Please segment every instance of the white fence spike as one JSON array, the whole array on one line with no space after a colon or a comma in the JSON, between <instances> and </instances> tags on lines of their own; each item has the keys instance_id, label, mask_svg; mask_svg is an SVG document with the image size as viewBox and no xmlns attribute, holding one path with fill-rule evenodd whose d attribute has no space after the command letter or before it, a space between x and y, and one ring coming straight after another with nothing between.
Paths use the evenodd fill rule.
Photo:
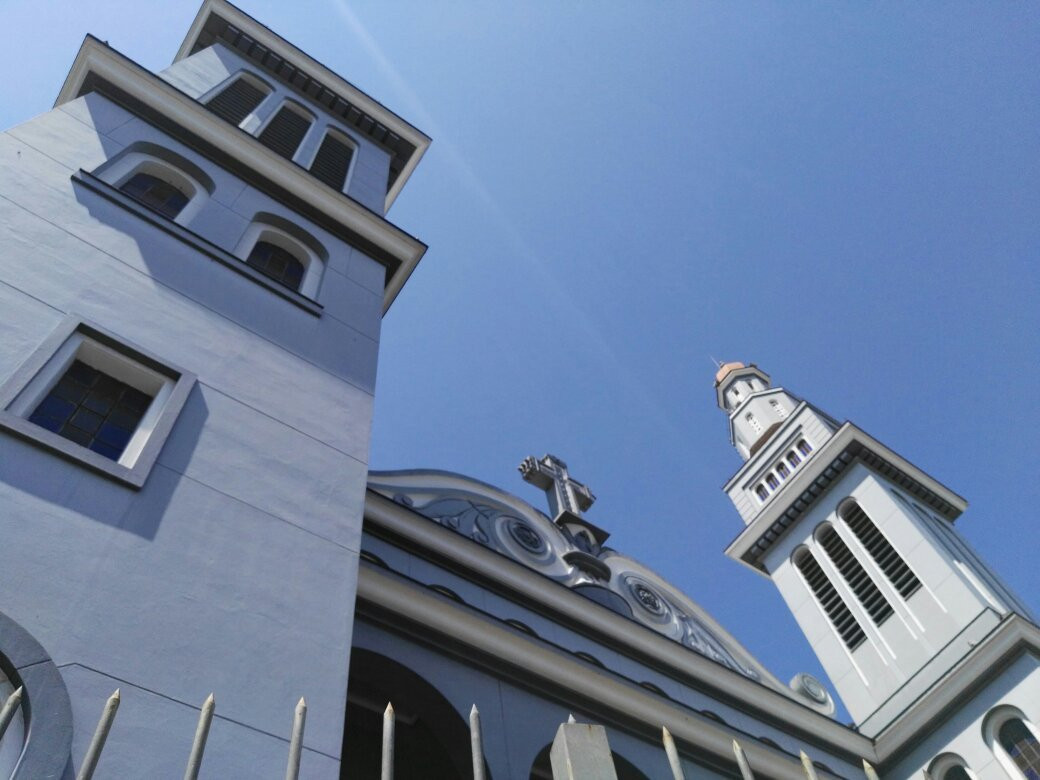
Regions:
<instances>
[{"instance_id":1,"label":"white fence spike","mask_svg":"<svg viewBox=\"0 0 1040 780\"><path fill-rule=\"evenodd\" d=\"M381 780L393 780L394 770L395 713L391 703L387 704L383 720L383 734L381 768Z\"/></svg>"},{"instance_id":2,"label":"white fence spike","mask_svg":"<svg viewBox=\"0 0 1040 780\"><path fill-rule=\"evenodd\" d=\"M482 735L479 711L475 703L474 703L471 709L469 719L471 742L471 752L472 758L473 780L485 780L483 749L482 746Z\"/></svg>"},{"instance_id":3,"label":"white fence spike","mask_svg":"<svg viewBox=\"0 0 1040 780\"><path fill-rule=\"evenodd\" d=\"M20 686L8 696L0 712L0 739L2 739L21 702L24 687Z\"/></svg>"},{"instance_id":4,"label":"white fence spike","mask_svg":"<svg viewBox=\"0 0 1040 780\"><path fill-rule=\"evenodd\" d=\"M801 762L807 778L807 780L818 780L818 777L810 757L801 749L800 754Z\"/></svg>"},{"instance_id":5,"label":"white fence spike","mask_svg":"<svg viewBox=\"0 0 1040 780\"><path fill-rule=\"evenodd\" d=\"M77 776L77 780L91 780L95 771L120 703L120 690L116 689L106 702L95 732L89 745Z\"/></svg>"},{"instance_id":6,"label":"white fence spike","mask_svg":"<svg viewBox=\"0 0 1040 780\"><path fill-rule=\"evenodd\" d=\"M569 714L567 722L569 724L575 724L576 722L575 716L573 714Z\"/></svg>"},{"instance_id":7,"label":"white fence spike","mask_svg":"<svg viewBox=\"0 0 1040 780\"><path fill-rule=\"evenodd\" d=\"M199 719L186 770L183 780L197 780L215 708L215 698L212 692L204 702L200 711Z\"/></svg>"},{"instance_id":8,"label":"white fence spike","mask_svg":"<svg viewBox=\"0 0 1040 780\"><path fill-rule=\"evenodd\" d=\"M673 737L667 727L662 727L662 740L672 773L674 780L685 780L684 773Z\"/></svg>"},{"instance_id":9,"label":"white fence spike","mask_svg":"<svg viewBox=\"0 0 1040 780\"><path fill-rule=\"evenodd\" d=\"M303 735L305 726L307 707L305 700L302 696L295 707L289 749L289 753L285 780L298 780L302 755Z\"/></svg>"},{"instance_id":10,"label":"white fence spike","mask_svg":"<svg viewBox=\"0 0 1040 780\"><path fill-rule=\"evenodd\" d=\"M736 740L733 740L733 749L743 780L754 780L754 776L742 747Z\"/></svg>"},{"instance_id":11,"label":"white fence spike","mask_svg":"<svg viewBox=\"0 0 1040 780\"><path fill-rule=\"evenodd\" d=\"M879 780L878 774L872 765L865 759L862 760L864 772L868 780Z\"/></svg>"}]
</instances>

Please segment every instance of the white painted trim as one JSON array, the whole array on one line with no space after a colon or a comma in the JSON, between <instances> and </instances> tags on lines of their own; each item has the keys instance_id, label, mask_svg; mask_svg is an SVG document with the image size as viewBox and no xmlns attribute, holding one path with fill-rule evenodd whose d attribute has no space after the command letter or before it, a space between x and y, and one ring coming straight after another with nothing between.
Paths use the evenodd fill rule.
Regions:
<instances>
[{"instance_id":1,"label":"white painted trim","mask_svg":"<svg viewBox=\"0 0 1040 780\"><path fill-rule=\"evenodd\" d=\"M798 701L797 696L766 671L762 682L756 682L722 666L647 628L633 629L632 621L605 609L590 610L588 600L555 582L474 542L468 541L381 495L370 490L365 499L365 522L377 525L431 553L458 564L463 570L473 572L509 591L522 594L556 613L565 621L594 634L606 634L625 646L624 652L647 658L741 703L749 711L767 711L771 717L783 719L797 727L831 741L852 753L863 753L870 741ZM709 627L714 629L716 624L711 620Z\"/></svg>"},{"instance_id":2,"label":"white painted trim","mask_svg":"<svg viewBox=\"0 0 1040 780\"><path fill-rule=\"evenodd\" d=\"M276 91L275 87L268 81L249 69L241 67L218 84L205 92L196 99L205 106L225 89L240 78L252 82L253 86L265 93L261 100L253 110L239 123L238 127L243 128L252 134L259 124L259 117L267 111L266 106L271 100Z\"/></svg>"},{"instance_id":3,"label":"white painted trim","mask_svg":"<svg viewBox=\"0 0 1040 780\"><path fill-rule=\"evenodd\" d=\"M938 755L927 767L928 776L933 780L946 780L945 773L958 766L964 769L968 776L973 780L977 777L960 755L950 752Z\"/></svg>"},{"instance_id":4,"label":"white painted trim","mask_svg":"<svg viewBox=\"0 0 1040 780\"><path fill-rule=\"evenodd\" d=\"M1035 740L1040 744L1040 733L1037 728L1019 708L1007 703L1003 703L992 708L984 718L982 726L982 735L985 742L1009 777L1019 780L1027 780L1023 772L1019 769L1010 755L1000 742L998 737L999 729L1008 721L1016 719L1020 720Z\"/></svg>"},{"instance_id":5,"label":"white painted trim","mask_svg":"<svg viewBox=\"0 0 1040 780\"><path fill-rule=\"evenodd\" d=\"M204 138L221 152L248 165L259 174L318 209L399 260L402 264L385 285L383 311L387 310L426 251L424 244L350 197L326 187L317 187L310 173L282 157L216 116L197 101L94 38L88 37L83 43L56 101L55 107L76 98L87 76L92 73L105 80L178 123L186 130Z\"/></svg>"},{"instance_id":6,"label":"white painted trim","mask_svg":"<svg viewBox=\"0 0 1040 780\"><path fill-rule=\"evenodd\" d=\"M804 768L799 760L694 711L656 695L607 671L582 662L537 640L495 624L472 611L438 598L374 566L362 563L359 570L357 598L375 605L406 621L414 621L458 643L500 660L503 664L518 667L548 683L551 690L573 693L606 709L621 712L645 724L652 732L666 726L676 739L713 755L728 764L733 763L733 739L739 739L754 770L782 780L805 780ZM835 740L835 750L859 755L874 761L871 741L838 725L840 740ZM829 720L805 708L812 717L811 725L799 719L815 733L819 734L818 721ZM829 775L819 769L820 776Z\"/></svg>"},{"instance_id":7,"label":"white painted trim","mask_svg":"<svg viewBox=\"0 0 1040 780\"><path fill-rule=\"evenodd\" d=\"M174 63L188 56L203 28L206 20L212 13L218 15L259 43L301 68L314 78L324 82L328 87L397 135L412 144L416 149L385 196L384 211L388 211L431 143L431 139L415 127L346 80L225 0L205 0L190 28L175 57Z\"/></svg>"}]
</instances>

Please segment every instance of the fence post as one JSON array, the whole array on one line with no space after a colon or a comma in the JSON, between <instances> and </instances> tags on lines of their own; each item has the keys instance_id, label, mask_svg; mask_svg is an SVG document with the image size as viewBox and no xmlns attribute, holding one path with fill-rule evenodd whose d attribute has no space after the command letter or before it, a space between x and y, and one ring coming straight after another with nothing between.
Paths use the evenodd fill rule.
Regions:
<instances>
[{"instance_id":1,"label":"fence post","mask_svg":"<svg viewBox=\"0 0 1040 780\"><path fill-rule=\"evenodd\" d=\"M391 703L388 704L384 713L382 741L381 780L393 780L394 770L395 713Z\"/></svg>"},{"instance_id":2,"label":"fence post","mask_svg":"<svg viewBox=\"0 0 1040 780\"><path fill-rule=\"evenodd\" d=\"M733 740L733 749L743 780L754 780L754 776L742 747L736 740Z\"/></svg>"},{"instance_id":3,"label":"fence post","mask_svg":"<svg viewBox=\"0 0 1040 780\"><path fill-rule=\"evenodd\" d=\"M482 736L479 712L475 703L472 706L469 719L471 740L471 747L473 774L473 780L485 780L484 763L482 744Z\"/></svg>"},{"instance_id":4,"label":"fence post","mask_svg":"<svg viewBox=\"0 0 1040 780\"><path fill-rule=\"evenodd\" d=\"M200 711L200 715L185 774L183 780L197 780L215 707L215 699L212 692L205 701Z\"/></svg>"},{"instance_id":5,"label":"fence post","mask_svg":"<svg viewBox=\"0 0 1040 780\"><path fill-rule=\"evenodd\" d=\"M685 776L680 761L673 737L670 732L666 727L662 727L662 739L674 780L685 780Z\"/></svg>"},{"instance_id":6,"label":"fence post","mask_svg":"<svg viewBox=\"0 0 1040 780\"><path fill-rule=\"evenodd\" d=\"M286 780L297 780L299 775L302 753L302 744L307 708L304 697L301 697L295 708L291 734L286 775Z\"/></svg>"},{"instance_id":7,"label":"fence post","mask_svg":"<svg viewBox=\"0 0 1040 780\"><path fill-rule=\"evenodd\" d=\"M97 728L85 755L79 772L76 780L91 780L103 749L120 703L120 692L117 688L106 702L100 719Z\"/></svg>"},{"instance_id":8,"label":"fence post","mask_svg":"<svg viewBox=\"0 0 1040 780\"><path fill-rule=\"evenodd\" d=\"M560 724L551 748L550 757L554 780L618 780L604 726L574 723Z\"/></svg>"},{"instance_id":9,"label":"fence post","mask_svg":"<svg viewBox=\"0 0 1040 780\"><path fill-rule=\"evenodd\" d=\"M2 739L20 704L23 693L23 687L20 686L8 696L0 712L0 739Z\"/></svg>"}]
</instances>

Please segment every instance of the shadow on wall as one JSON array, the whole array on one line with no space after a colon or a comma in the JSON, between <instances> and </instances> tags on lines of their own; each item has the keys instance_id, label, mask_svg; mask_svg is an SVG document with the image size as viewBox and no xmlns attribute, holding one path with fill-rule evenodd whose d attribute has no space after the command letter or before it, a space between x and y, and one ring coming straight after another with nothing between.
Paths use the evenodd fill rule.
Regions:
<instances>
[{"instance_id":1,"label":"shadow on wall","mask_svg":"<svg viewBox=\"0 0 1040 780\"><path fill-rule=\"evenodd\" d=\"M166 509L198 442L199 436L208 415L208 408L197 383L193 388L144 486L136 490L92 471L35 445L12 436L0 436L0 483L9 487L2 499L5 513L28 520L41 515L40 499L52 506L52 517L73 514L124 530L150 540L154 538ZM18 507L24 501L24 510Z\"/></svg>"}]
</instances>

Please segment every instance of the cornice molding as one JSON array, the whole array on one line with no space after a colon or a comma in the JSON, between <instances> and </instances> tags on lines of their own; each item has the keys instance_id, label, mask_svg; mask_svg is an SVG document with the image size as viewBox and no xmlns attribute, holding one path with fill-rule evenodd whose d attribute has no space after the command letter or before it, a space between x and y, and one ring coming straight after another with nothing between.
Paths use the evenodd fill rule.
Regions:
<instances>
[{"instance_id":1,"label":"cornice molding","mask_svg":"<svg viewBox=\"0 0 1040 780\"><path fill-rule=\"evenodd\" d=\"M850 753L862 753L859 741L865 738L795 700L794 695L748 678L586 599L567 588L475 542L464 538L370 489L366 497L365 522L441 560L446 560L458 570L485 582L561 623L608 645L614 645L622 652L641 659L684 684L712 693L767 721L792 724L845 748ZM783 686L770 675L773 685Z\"/></svg>"},{"instance_id":2,"label":"cornice molding","mask_svg":"<svg viewBox=\"0 0 1040 780\"><path fill-rule=\"evenodd\" d=\"M966 500L851 423L845 422L792 477L726 549L726 555L759 573L768 576L761 563L762 557L837 479L840 473L857 460L899 485L952 522L968 507Z\"/></svg>"},{"instance_id":3,"label":"cornice molding","mask_svg":"<svg viewBox=\"0 0 1040 780\"><path fill-rule=\"evenodd\" d=\"M236 161L254 179L260 180L276 190L275 197L280 193L313 212L304 214L388 267L382 310L387 310L426 251L426 245L348 196L318 182L304 169L278 155L247 133L226 123L192 98L95 38L88 36L81 47L55 103L59 106L95 88L117 102L133 104L127 107L137 115L148 114L163 119L187 136L188 146L196 139L207 148L198 150L225 168L229 161Z\"/></svg>"},{"instance_id":4,"label":"cornice molding","mask_svg":"<svg viewBox=\"0 0 1040 780\"><path fill-rule=\"evenodd\" d=\"M494 661L496 667L522 670L524 676L537 678L548 689L567 699L568 693L597 707L599 711L612 713L638 731L659 736L661 726L666 726L679 743L706 752L727 765L733 765L732 739L739 738L751 765L761 773L785 780L804 780L804 769L797 757L766 745L751 735L740 732L591 664L581 662L535 638L506 628L472 610L438 597L372 565L364 563L360 566L357 596L360 610L369 604L397 618L419 626ZM874 759L873 744L866 738L829 721L835 734L822 735L818 721L828 720L806 709L795 723L848 760L860 758ZM835 776L820 770L821 776Z\"/></svg>"}]
</instances>

